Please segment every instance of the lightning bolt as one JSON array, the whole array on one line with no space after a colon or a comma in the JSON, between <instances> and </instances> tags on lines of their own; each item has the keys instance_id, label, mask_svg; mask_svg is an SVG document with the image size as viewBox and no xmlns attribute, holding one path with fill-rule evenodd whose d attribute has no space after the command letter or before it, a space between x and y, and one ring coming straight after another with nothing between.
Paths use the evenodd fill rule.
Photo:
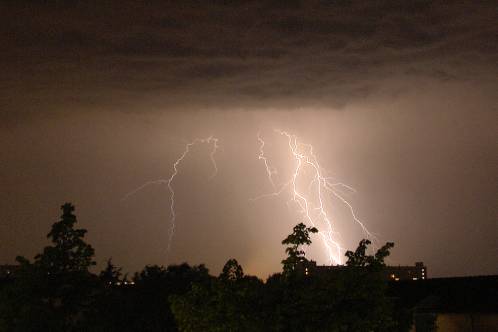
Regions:
<instances>
[{"instance_id":1,"label":"lightning bolt","mask_svg":"<svg viewBox=\"0 0 498 332\"><path fill-rule=\"evenodd\" d=\"M339 233L334 230L332 219L327 211L325 193L329 193L348 208L354 221L359 225L368 238L375 238L365 226L363 222L358 218L352 206L336 189L340 187L355 192L355 189L341 182L331 182L332 178L324 176L324 172L318 161L313 151L312 145L299 142L298 137L285 131L275 130L275 132L286 138L290 153L295 162L291 178L278 189L271 193L262 195L252 199L253 200L274 196L280 196L288 187L291 195L291 202L295 203L304 219L306 223L319 229L319 234L325 249L326 253L331 264L342 264L342 254L344 250L338 242ZM267 175L273 187L276 188L272 176L277 171L271 167L268 159L264 153L264 140L258 132L258 140L260 143L260 150L259 159L263 160L266 170ZM298 182L306 179L305 175L311 172L312 178L307 187L307 190L302 190Z\"/></svg>"},{"instance_id":2,"label":"lightning bolt","mask_svg":"<svg viewBox=\"0 0 498 332\"><path fill-rule=\"evenodd\" d=\"M297 136L284 131L274 130L278 134L286 138L288 147L294 163L292 174L286 182L277 185L274 176L278 173L276 168L272 166L270 160L265 153L265 142L260 133L256 134L260 145L258 159L263 162L268 180L274 190L270 193L261 195L252 199L253 201L263 198L280 196L283 192L289 192L291 197L287 204L294 203L306 223L319 229L319 235L323 244L328 258L331 264L341 264L344 250L339 242L340 235L334 228L334 223L328 211L328 202L327 197L331 197L345 206L349 211L353 221L359 225L367 238L375 239L375 236L370 233L364 224L357 216L352 205L342 194L346 191L356 193L354 188L341 182L334 182L333 178L325 176L311 145L300 142ZM197 138L186 144L183 151L173 164L173 171L169 178L147 182L125 195L122 200L126 199L151 185L166 185L169 191L170 207L170 226L167 250L170 251L176 227L176 210L175 191L173 183L179 172L179 168L195 144L208 144L212 145L209 157L213 167L213 172L208 179L212 179L218 172L215 155L219 148L219 140L212 136L204 138ZM309 181L305 189L302 188L302 181Z\"/></svg>"},{"instance_id":3,"label":"lightning bolt","mask_svg":"<svg viewBox=\"0 0 498 332\"><path fill-rule=\"evenodd\" d=\"M213 174L208 178L211 179L217 174L218 170L216 162L214 156L218 149L218 139L211 136L210 137L201 139L196 139L191 142L186 144L184 152L181 155L175 162L173 165L174 170L170 177L167 181L167 185L170 192L170 229L168 245L167 250L169 251L170 249L176 225L175 198L175 193L174 189L172 185L174 179L178 173L178 167L190 151L190 148L195 145L201 143L214 144L210 154L210 158L214 169Z\"/></svg>"},{"instance_id":4,"label":"lightning bolt","mask_svg":"<svg viewBox=\"0 0 498 332\"><path fill-rule=\"evenodd\" d=\"M263 160L266 170L268 179L274 189L276 188L273 179L273 174L277 173L276 169L270 166L269 162L265 155L264 150L265 142L261 137L259 131L257 137L260 144L260 145L259 149L260 153L258 157L259 160Z\"/></svg>"},{"instance_id":5,"label":"lightning bolt","mask_svg":"<svg viewBox=\"0 0 498 332\"><path fill-rule=\"evenodd\" d=\"M209 181L217 175L218 170L215 158L215 155L219 148L219 139L212 136L204 138L197 138L186 144L183 151L173 164L173 171L168 179L161 179L153 181L149 181L125 195L122 200L125 200L147 187L151 185L166 185L170 194L170 227L168 239L167 251L170 251L173 238L176 226L176 217L177 217L175 208L176 204L175 199L175 191L172 183L179 172L179 167L190 152L193 146L199 144L212 144L212 148L210 154L210 160L213 166L213 173L209 176Z\"/></svg>"}]
</instances>

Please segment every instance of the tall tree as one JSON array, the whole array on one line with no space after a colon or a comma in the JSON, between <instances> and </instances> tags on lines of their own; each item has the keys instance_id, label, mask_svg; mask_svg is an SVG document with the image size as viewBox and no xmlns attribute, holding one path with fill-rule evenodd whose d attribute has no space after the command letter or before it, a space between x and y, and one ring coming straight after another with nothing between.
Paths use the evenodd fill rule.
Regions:
<instances>
[{"instance_id":1,"label":"tall tree","mask_svg":"<svg viewBox=\"0 0 498 332\"><path fill-rule=\"evenodd\" d=\"M60 221L53 224L51 230L47 236L52 241L52 245L45 247L42 253L35 256L35 264L46 269L51 273L78 272L88 272L88 269L96 263L93 261L94 249L84 241L84 237L87 232L85 229L75 229L74 227L77 221L76 217L73 213L75 209L71 203L66 203L61 206L62 213Z\"/></svg>"},{"instance_id":2,"label":"tall tree","mask_svg":"<svg viewBox=\"0 0 498 332\"><path fill-rule=\"evenodd\" d=\"M228 281L236 281L241 279L244 275L242 267L237 261L236 259L229 259L224 266L222 272L219 277L221 280Z\"/></svg>"},{"instance_id":3,"label":"tall tree","mask_svg":"<svg viewBox=\"0 0 498 332\"><path fill-rule=\"evenodd\" d=\"M286 259L282 260L284 274L289 274L293 272L299 264L306 263L305 252L301 248L302 245L311 245L311 239L310 237L311 233L316 233L318 232L317 228L313 227L307 227L302 223L300 223L293 228L293 232L285 238L282 242L283 245L288 245L285 251L288 255Z\"/></svg>"},{"instance_id":4,"label":"tall tree","mask_svg":"<svg viewBox=\"0 0 498 332\"><path fill-rule=\"evenodd\" d=\"M83 240L87 230L81 229L75 229L76 218L73 205L68 202L61 206L62 212L61 219L53 225L47 236L51 240L52 245L45 247L42 253L36 255L33 263L23 257L16 257L21 266L20 270L16 275L15 282L3 293L0 302L0 320L9 331L75 331L81 328L84 320L91 309L93 296L96 284L96 278L89 272L89 268L96 263L93 261L94 249Z\"/></svg>"},{"instance_id":5,"label":"tall tree","mask_svg":"<svg viewBox=\"0 0 498 332\"><path fill-rule=\"evenodd\" d=\"M372 243L368 240L362 239L355 251L347 251L345 255L348 259L344 270L341 276L341 282L343 291L340 309L346 304L354 310L343 311L341 314L342 318L341 322L343 326L352 331L403 331L401 327L396 325L394 318L393 303L386 295L387 282L384 278L381 271L385 265L384 259L389 255L394 243L388 242L371 255L367 254L368 246Z\"/></svg>"},{"instance_id":6,"label":"tall tree","mask_svg":"<svg viewBox=\"0 0 498 332\"><path fill-rule=\"evenodd\" d=\"M295 226L293 232L281 243L289 245L287 249L288 257L284 262L284 274L270 277L265 285L265 299L264 306L272 311L273 315L266 318L266 325L277 331L400 331L404 330L393 321L392 301L385 295L386 281L382 278L381 269L385 265L384 260L389 254L393 244L388 242L372 255L366 254L370 240L362 240L357 249L346 253L347 261L346 266L328 267L318 267L314 264L306 265L307 261L300 246L311 244L310 236L311 231L306 232L306 227L302 224ZM305 274L298 266L310 267L310 274Z\"/></svg>"}]
</instances>

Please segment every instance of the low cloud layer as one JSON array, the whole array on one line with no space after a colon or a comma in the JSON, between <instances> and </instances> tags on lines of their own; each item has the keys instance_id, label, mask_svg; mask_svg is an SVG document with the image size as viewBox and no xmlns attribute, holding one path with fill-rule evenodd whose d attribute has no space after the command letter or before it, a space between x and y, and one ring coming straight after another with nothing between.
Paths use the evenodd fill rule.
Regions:
<instances>
[{"instance_id":1,"label":"low cloud layer","mask_svg":"<svg viewBox=\"0 0 498 332\"><path fill-rule=\"evenodd\" d=\"M2 31L1 69L2 73L0 101L3 111L10 118L51 110L70 112L76 108L132 109L145 101L153 108L169 109L244 108L296 108L306 106L341 107L352 101L377 97L392 97L427 81L447 82L455 81L496 83L498 9L493 2L400 1L277 1L255 2L153 1L144 6L131 2L47 2L13 1L0 4L3 17L0 27Z\"/></svg>"}]
</instances>

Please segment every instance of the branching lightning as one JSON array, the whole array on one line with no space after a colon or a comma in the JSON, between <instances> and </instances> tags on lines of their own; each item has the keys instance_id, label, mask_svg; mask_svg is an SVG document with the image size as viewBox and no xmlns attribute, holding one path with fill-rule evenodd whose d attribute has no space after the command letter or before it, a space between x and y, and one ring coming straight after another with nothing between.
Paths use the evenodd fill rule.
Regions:
<instances>
[{"instance_id":1,"label":"branching lightning","mask_svg":"<svg viewBox=\"0 0 498 332\"><path fill-rule=\"evenodd\" d=\"M296 206L305 223L318 228L320 238L324 246L326 254L331 264L342 264L343 249L339 242L340 236L335 228L335 224L328 211L331 199L342 204L349 210L352 220L360 226L367 238L375 240L374 236L370 233L363 223L357 216L350 202L345 198L344 193L349 192L356 193L355 189L348 185L341 182L335 182L333 178L325 176L324 171L320 165L311 145L300 142L297 136L284 131L274 130L277 134L286 138L288 148L294 164L290 178L278 185L276 181L280 175L265 153L265 142L260 133L256 134L259 144L259 152L258 159L263 161L267 178L273 189L273 192L261 195L251 200L279 196L285 192L289 192L291 199L287 202ZM167 249L170 251L176 225L176 195L173 183L179 172L179 168L195 144L208 144L212 145L209 157L213 167L213 172L208 179L212 179L218 172L215 155L219 148L217 137L210 136L206 138L198 138L186 144L183 151L173 164L173 171L169 178L147 182L124 196L123 200L128 198L151 185L166 185L169 191L170 227Z\"/></svg>"},{"instance_id":2,"label":"branching lightning","mask_svg":"<svg viewBox=\"0 0 498 332\"><path fill-rule=\"evenodd\" d=\"M181 156L177 159L173 165L174 171L168 180L167 185L170 192L170 230L167 249L170 250L171 245L176 225L175 198L175 193L174 189L172 185L174 179L178 173L178 167L190 151L191 147L196 144L203 143L213 144L213 149L211 150L210 157L214 170L212 174L209 179L211 179L216 175L218 170L216 162L214 156L218 149L218 139L212 136L202 139L196 139L190 143L186 144L185 149Z\"/></svg>"},{"instance_id":3,"label":"branching lightning","mask_svg":"<svg viewBox=\"0 0 498 332\"><path fill-rule=\"evenodd\" d=\"M273 175L277 173L276 169L270 166L268 160L265 155L264 150L265 143L263 139L261 137L259 131L257 136L260 143L260 147L259 149L260 153L258 157L259 160L263 160L267 172L267 176L269 181L274 189L276 189L273 179Z\"/></svg>"},{"instance_id":4,"label":"branching lightning","mask_svg":"<svg viewBox=\"0 0 498 332\"><path fill-rule=\"evenodd\" d=\"M275 132L285 137L290 151L295 163L291 178L272 193L262 195L253 199L254 200L272 196L277 196L284 192L285 189L289 188L291 196L291 202L296 204L303 218L306 223L319 229L319 234L331 264L342 264L342 255L344 250L338 242L339 233L334 230L332 219L327 211L325 192L330 194L342 203L346 205L350 212L353 219L362 229L365 234L368 238L375 238L364 225L362 221L357 217L352 206L335 188L341 187L353 192L355 192L354 188L340 182L331 182L331 178L324 176L323 171L313 151L313 145L301 143L296 135L290 134L284 131L275 130ZM260 143L260 152L259 159L263 160L269 180L273 187L276 188L272 175L276 174L276 170L270 166L269 160L264 153L264 148L265 142L258 133L258 140ZM299 182L306 181L311 171L311 179L308 184L307 190L303 190Z\"/></svg>"},{"instance_id":5,"label":"branching lightning","mask_svg":"<svg viewBox=\"0 0 498 332\"><path fill-rule=\"evenodd\" d=\"M198 138L186 144L183 152L173 164L173 171L168 179L161 179L147 182L124 196L123 199L124 200L151 185L166 185L170 194L170 228L168 240L167 250L170 251L171 245L175 230L176 224L175 195L175 191L173 186L173 182L179 171L178 169L185 158L190 152L193 146L199 144L212 144L212 149L210 153L210 159L213 166L213 172L209 178L210 179L216 176L218 170L215 158L214 157L219 147L218 142L219 142L218 138L211 136L204 138Z\"/></svg>"}]
</instances>

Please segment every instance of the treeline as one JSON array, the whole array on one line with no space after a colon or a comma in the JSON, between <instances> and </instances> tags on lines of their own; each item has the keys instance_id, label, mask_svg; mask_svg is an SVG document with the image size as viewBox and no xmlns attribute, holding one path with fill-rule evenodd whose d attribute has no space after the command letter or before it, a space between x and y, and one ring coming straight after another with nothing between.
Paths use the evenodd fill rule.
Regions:
<instances>
[{"instance_id":1,"label":"treeline","mask_svg":"<svg viewBox=\"0 0 498 332\"><path fill-rule=\"evenodd\" d=\"M4 280L0 287L0 331L381 331L408 331L411 324L411 316L407 310L397 308L393 300L386 295L386 282L380 274L393 243L387 243L373 255L366 254L369 240L363 240L355 251L346 253L347 261L344 267L323 273L313 272L302 247L311 243L310 234L318 231L303 224L296 225L290 235L282 241L286 248L287 257L282 261L283 271L271 276L264 282L256 277L245 275L242 268L235 259L228 260L219 276L212 276L204 265L192 266L185 264L167 266L148 266L130 278L109 260L105 269L98 274L91 273L90 268L95 265L93 248L84 241L86 230L75 228L76 219L73 206L67 202L61 208L63 212L60 221L54 223L48 237L53 243L36 256L32 262L22 257L17 258L20 268L11 279Z\"/></svg>"}]
</instances>

